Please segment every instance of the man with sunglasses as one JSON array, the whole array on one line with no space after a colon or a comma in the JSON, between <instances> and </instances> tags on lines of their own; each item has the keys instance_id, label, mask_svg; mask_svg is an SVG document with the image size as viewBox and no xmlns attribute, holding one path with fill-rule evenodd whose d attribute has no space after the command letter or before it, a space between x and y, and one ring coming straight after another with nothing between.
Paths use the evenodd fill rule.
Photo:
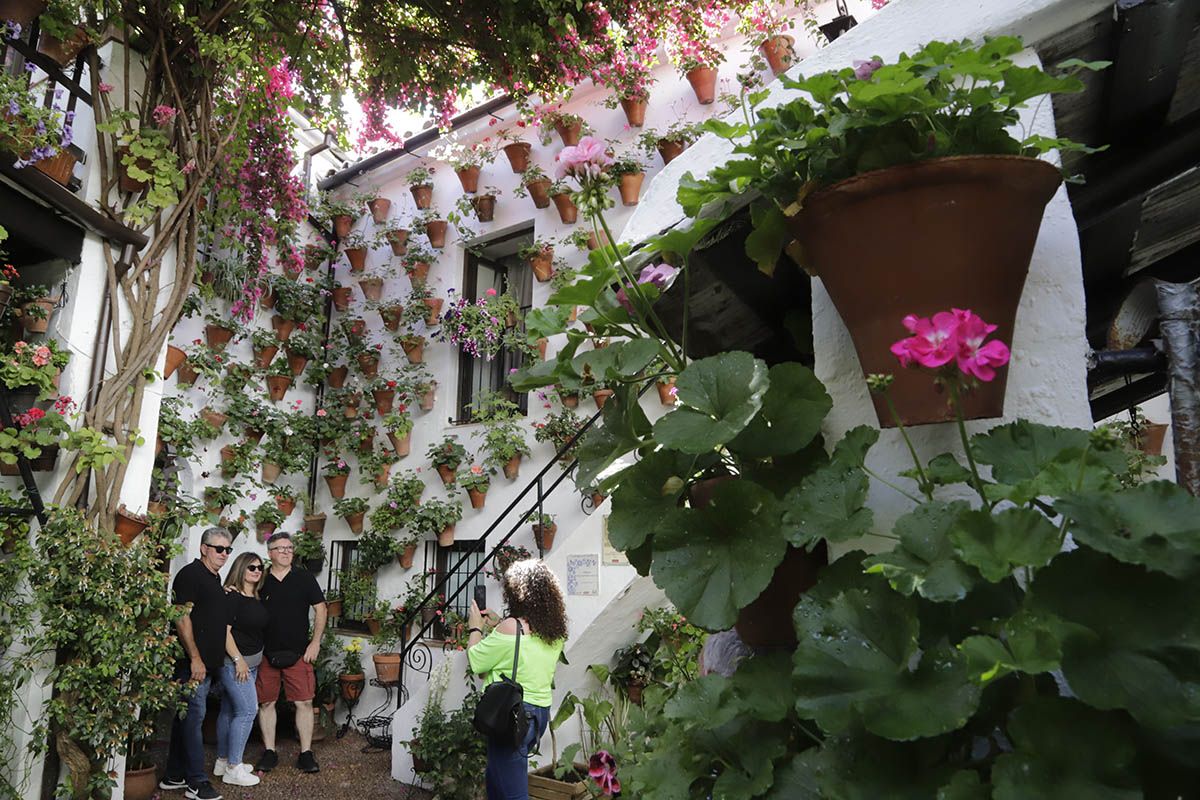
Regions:
<instances>
[{"instance_id":1,"label":"man with sunglasses","mask_svg":"<svg viewBox=\"0 0 1200 800\"><path fill-rule=\"evenodd\" d=\"M306 570L293 568L294 547L289 533L280 531L272 535L267 542L270 567L262 585L260 597L268 613L263 660L256 679L259 705L259 721L265 750L256 766L257 770L268 772L279 764L275 750L276 728L276 707L282 683L286 699L295 704L297 732L301 748L295 767L306 773L318 773L319 766L311 749L314 720L312 702L317 688L313 663L317 659L326 622L325 597L314 575ZM313 611L312 633L310 637L309 610Z\"/></svg>"},{"instance_id":2,"label":"man with sunglasses","mask_svg":"<svg viewBox=\"0 0 1200 800\"><path fill-rule=\"evenodd\" d=\"M184 651L176 665L175 680L187 683L188 699L186 715L175 719L172 728L166 774L159 787L166 790L186 789L185 797L191 800L221 800L221 795L211 784L205 767L202 728L210 686L219 675L224 662L227 619L227 604L219 573L232 551L230 532L220 526L204 530L200 546L200 557L180 570L173 581L174 602L178 605L190 605L190 611L176 622L178 636Z\"/></svg>"}]
</instances>

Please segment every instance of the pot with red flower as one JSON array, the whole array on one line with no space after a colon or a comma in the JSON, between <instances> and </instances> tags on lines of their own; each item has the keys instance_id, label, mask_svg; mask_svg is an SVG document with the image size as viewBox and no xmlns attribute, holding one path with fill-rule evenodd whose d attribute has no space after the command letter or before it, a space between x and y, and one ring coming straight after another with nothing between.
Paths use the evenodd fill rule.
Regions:
<instances>
[{"instance_id":1,"label":"pot with red flower","mask_svg":"<svg viewBox=\"0 0 1200 800\"><path fill-rule=\"evenodd\" d=\"M445 436L442 441L431 444L427 452L430 465L436 469L445 486L454 483L457 470L467 459L467 453L464 446L453 436Z\"/></svg>"}]
</instances>

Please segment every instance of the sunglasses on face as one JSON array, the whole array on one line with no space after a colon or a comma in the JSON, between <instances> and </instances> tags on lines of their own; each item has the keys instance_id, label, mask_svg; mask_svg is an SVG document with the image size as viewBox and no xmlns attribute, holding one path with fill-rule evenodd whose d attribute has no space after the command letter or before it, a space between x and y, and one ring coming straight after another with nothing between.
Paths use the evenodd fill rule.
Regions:
<instances>
[{"instance_id":1,"label":"sunglasses on face","mask_svg":"<svg viewBox=\"0 0 1200 800\"><path fill-rule=\"evenodd\" d=\"M235 549L231 546L225 546L206 544L206 546L218 553L229 554Z\"/></svg>"},{"instance_id":2,"label":"sunglasses on face","mask_svg":"<svg viewBox=\"0 0 1200 800\"><path fill-rule=\"evenodd\" d=\"M253 565L249 565L245 568L249 571L260 572L264 569L262 564L255 564Z\"/></svg>"}]
</instances>

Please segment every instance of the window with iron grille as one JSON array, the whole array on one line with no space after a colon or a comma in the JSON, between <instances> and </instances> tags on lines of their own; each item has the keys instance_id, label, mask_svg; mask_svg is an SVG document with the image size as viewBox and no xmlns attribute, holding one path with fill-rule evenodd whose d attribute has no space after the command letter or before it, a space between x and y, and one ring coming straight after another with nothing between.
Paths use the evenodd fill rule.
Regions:
<instances>
[{"instance_id":1,"label":"window with iron grille","mask_svg":"<svg viewBox=\"0 0 1200 800\"><path fill-rule=\"evenodd\" d=\"M342 576L357 571L359 558L356 541L335 541L331 545L326 594L340 594ZM342 615L329 621L330 625L342 631L364 632L368 630L365 620L366 614L373 609L365 602L361 602L354 606L349 606L343 603Z\"/></svg>"},{"instance_id":2,"label":"window with iron grille","mask_svg":"<svg viewBox=\"0 0 1200 800\"><path fill-rule=\"evenodd\" d=\"M433 577L439 580L445 576L449 576L443 591L444 597L451 597L461 587L465 588L447 604L447 608L464 618L468 616L475 587L484 585L484 575L482 570L472 577L467 577L482 564L486 553L484 539L458 541L447 547L439 547L435 541L426 542L425 559L426 569L437 569ZM442 622L443 617L438 617L427 636L440 639L445 637L446 630ZM461 558L462 564L453 569ZM437 581L431 581L431 588Z\"/></svg>"}]
</instances>

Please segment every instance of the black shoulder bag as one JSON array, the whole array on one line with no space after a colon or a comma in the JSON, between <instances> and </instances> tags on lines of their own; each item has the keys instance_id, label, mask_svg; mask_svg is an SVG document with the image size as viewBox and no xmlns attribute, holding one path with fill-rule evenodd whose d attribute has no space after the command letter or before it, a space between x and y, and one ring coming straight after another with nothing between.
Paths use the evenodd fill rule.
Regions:
<instances>
[{"instance_id":1,"label":"black shoulder bag","mask_svg":"<svg viewBox=\"0 0 1200 800\"><path fill-rule=\"evenodd\" d=\"M502 676L486 688L479 700L475 710L473 722L475 728L494 742L503 746L518 747L523 743L528 732L529 720L524 708L523 689L517 681L521 625L518 619L512 678Z\"/></svg>"}]
</instances>

